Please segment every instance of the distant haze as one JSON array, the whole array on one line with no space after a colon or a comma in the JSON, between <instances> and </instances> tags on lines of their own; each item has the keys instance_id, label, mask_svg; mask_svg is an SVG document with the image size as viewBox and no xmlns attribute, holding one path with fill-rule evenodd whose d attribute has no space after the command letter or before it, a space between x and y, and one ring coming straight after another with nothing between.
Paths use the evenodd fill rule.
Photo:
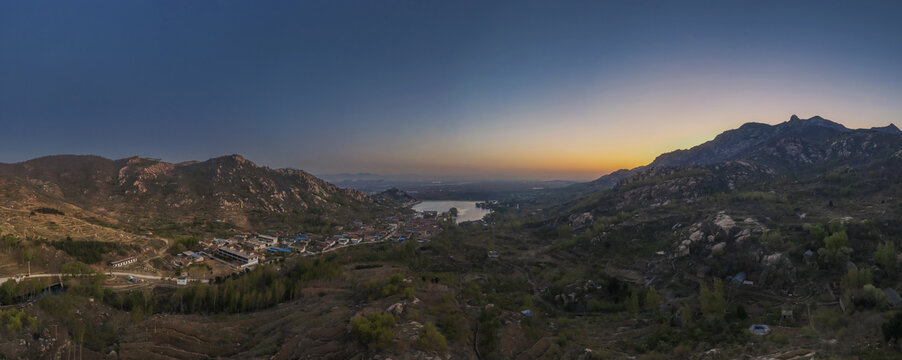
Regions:
<instances>
[{"instance_id":1,"label":"distant haze","mask_svg":"<svg viewBox=\"0 0 902 360\"><path fill-rule=\"evenodd\" d=\"M395 176L418 174L445 178L589 180L616 169L648 164L657 154L695 145L748 121L778 124L794 113L805 119L816 114L857 129L902 122L902 40L902 1L829 3L818 1L695 2L691 1L507 2L463 1L433 2L390 1L252 2L118 1L80 2L0 1L0 162L15 162L53 153L95 154L111 158L141 155L175 162L238 153L264 166L297 168L318 174L370 172Z\"/></svg>"}]
</instances>

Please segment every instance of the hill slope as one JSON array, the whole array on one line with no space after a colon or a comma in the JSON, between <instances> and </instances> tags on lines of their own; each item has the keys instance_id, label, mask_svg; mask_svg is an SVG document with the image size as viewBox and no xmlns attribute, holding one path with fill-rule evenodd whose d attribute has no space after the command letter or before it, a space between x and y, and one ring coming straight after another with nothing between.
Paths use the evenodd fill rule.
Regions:
<instances>
[{"instance_id":1,"label":"hill slope","mask_svg":"<svg viewBox=\"0 0 902 360\"><path fill-rule=\"evenodd\" d=\"M902 132L893 124L883 127L867 129L852 129L818 116L803 120L793 114L789 121L774 125L758 123L747 123L736 129L725 131L712 140L685 150L678 150L660 155L650 164L629 170L619 170L581 186L594 190L609 188L636 173L671 167L701 166L729 162L737 162L753 166L766 173L793 171L799 170L799 166L829 165L846 164L859 166L876 160L892 157L898 151Z\"/></svg>"},{"instance_id":2,"label":"hill slope","mask_svg":"<svg viewBox=\"0 0 902 360\"><path fill-rule=\"evenodd\" d=\"M300 170L263 168L237 155L220 157L201 162L172 163L136 157L114 160L93 156L60 155L39 158L15 164L0 164L0 201L7 204L77 208L86 213L125 226L151 229L172 224L187 224L217 220L243 227L266 228L311 220L337 222L352 215L360 215L384 208L360 192L339 188Z\"/></svg>"}]
</instances>

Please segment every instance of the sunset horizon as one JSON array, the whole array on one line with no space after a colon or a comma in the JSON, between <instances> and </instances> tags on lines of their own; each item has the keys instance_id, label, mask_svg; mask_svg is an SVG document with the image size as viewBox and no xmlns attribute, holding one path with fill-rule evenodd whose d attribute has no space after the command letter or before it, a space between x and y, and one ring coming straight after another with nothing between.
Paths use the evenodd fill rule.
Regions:
<instances>
[{"instance_id":1,"label":"sunset horizon","mask_svg":"<svg viewBox=\"0 0 902 360\"><path fill-rule=\"evenodd\" d=\"M73 4L58 4L49 10L30 2L2 4L0 39L5 51L0 54L0 113L9 128L0 134L0 162L13 162L60 153L94 154L114 158L139 155L179 162L237 153L266 166L299 168L317 174L361 172L499 178L589 180L615 170L649 164L658 154L691 147L747 122L780 123L794 113L804 117L819 115L853 128L883 126L902 118L897 102L902 96L902 69L896 65L902 46L890 38L899 27L887 2L864 6L819 7L817 2L720 4L700 2L547 4L527 2L520 6L475 2L432 4L388 3L383 6L278 2L266 4L232 3L212 11L202 4L124 3L94 11Z\"/></svg>"}]
</instances>

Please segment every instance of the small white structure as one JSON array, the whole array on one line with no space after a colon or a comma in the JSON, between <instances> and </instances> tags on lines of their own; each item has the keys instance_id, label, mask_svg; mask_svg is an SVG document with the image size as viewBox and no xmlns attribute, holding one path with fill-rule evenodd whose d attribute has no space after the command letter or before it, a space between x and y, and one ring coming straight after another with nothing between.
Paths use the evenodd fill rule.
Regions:
<instances>
[{"instance_id":1,"label":"small white structure","mask_svg":"<svg viewBox=\"0 0 902 360\"><path fill-rule=\"evenodd\" d=\"M188 281L187 278L181 277L179 279L178 277L176 281L177 285L187 285Z\"/></svg>"},{"instance_id":2,"label":"small white structure","mask_svg":"<svg viewBox=\"0 0 902 360\"><path fill-rule=\"evenodd\" d=\"M130 257L128 258L110 262L109 265L114 268L124 266L137 262L137 257Z\"/></svg>"}]
</instances>

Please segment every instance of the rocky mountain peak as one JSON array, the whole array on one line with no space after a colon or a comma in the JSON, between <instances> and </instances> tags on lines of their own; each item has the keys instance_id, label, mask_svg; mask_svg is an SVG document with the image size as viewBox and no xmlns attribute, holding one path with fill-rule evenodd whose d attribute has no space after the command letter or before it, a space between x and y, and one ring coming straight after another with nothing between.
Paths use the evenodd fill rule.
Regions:
<instances>
[{"instance_id":1,"label":"rocky mountain peak","mask_svg":"<svg viewBox=\"0 0 902 360\"><path fill-rule=\"evenodd\" d=\"M852 131L841 124L840 124L816 115L807 119L801 119L797 116L793 115L788 122L776 125L779 128L785 131L792 131L798 129L810 129L823 128L841 132Z\"/></svg>"},{"instance_id":2,"label":"rocky mountain peak","mask_svg":"<svg viewBox=\"0 0 902 360\"><path fill-rule=\"evenodd\" d=\"M883 139L875 142L871 137L876 132L891 134L902 134L902 131L893 124L884 127L867 129L849 129L843 125L818 116L803 119L793 114L788 121L774 125L750 122L735 129L725 131L709 141L686 150L679 150L659 155L650 165L630 170L624 170L604 176L592 182L593 186L604 188L612 186L631 174L644 169L693 166L702 166L732 162L741 162L755 165L771 171L776 168L793 168L802 164L809 165L832 159L841 159L847 161L868 159L869 153L892 149L896 146L890 139Z\"/></svg>"},{"instance_id":3,"label":"rocky mountain peak","mask_svg":"<svg viewBox=\"0 0 902 360\"><path fill-rule=\"evenodd\" d=\"M901 130L892 123L890 123L890 124L884 127L873 127L869 130L885 133L892 134L902 134L902 130Z\"/></svg>"},{"instance_id":4,"label":"rocky mountain peak","mask_svg":"<svg viewBox=\"0 0 902 360\"><path fill-rule=\"evenodd\" d=\"M239 155L222 156L201 162L187 162L174 164L154 159L135 157L113 160L95 156L76 156L68 155L41 158L15 164L0 164L0 176L16 180L7 186L36 192L52 201L63 202L90 212L98 212L124 222L145 226L196 221L199 216L206 220L231 218L238 226L251 226L290 225L292 218L307 216L337 218L346 216L356 211L380 210L380 206L358 191L342 189L300 170L277 170L259 166ZM0 186L0 200L4 200L4 191L9 190ZM41 184L40 188L33 188L29 183Z\"/></svg>"}]
</instances>

